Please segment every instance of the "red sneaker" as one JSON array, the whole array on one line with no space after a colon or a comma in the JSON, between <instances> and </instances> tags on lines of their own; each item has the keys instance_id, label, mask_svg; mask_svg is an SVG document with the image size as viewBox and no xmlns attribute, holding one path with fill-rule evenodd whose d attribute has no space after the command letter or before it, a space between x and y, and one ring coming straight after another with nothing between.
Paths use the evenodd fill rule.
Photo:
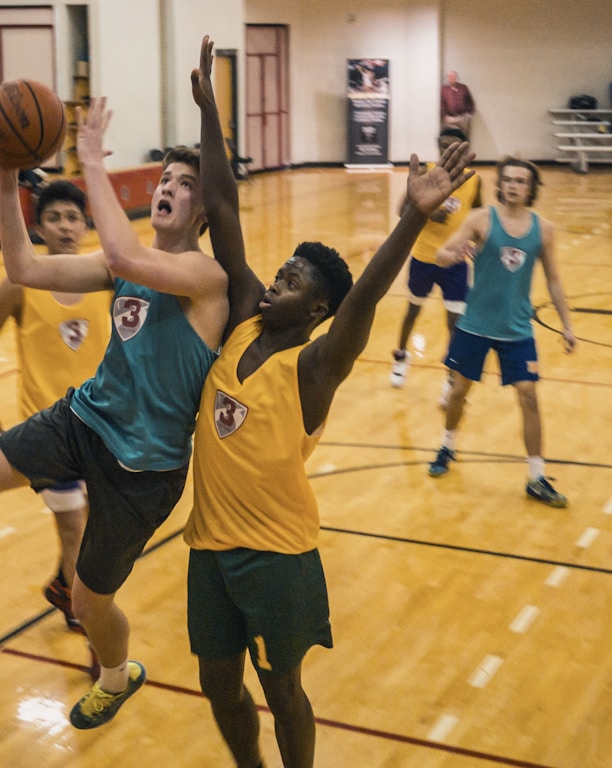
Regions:
<instances>
[{"instance_id":1,"label":"red sneaker","mask_svg":"<svg viewBox=\"0 0 612 768\"><path fill-rule=\"evenodd\" d=\"M84 629L72 612L71 597L71 590L60 582L56 576L47 586L44 590L44 596L49 603L63 612L67 626L72 631L86 636Z\"/></svg>"}]
</instances>

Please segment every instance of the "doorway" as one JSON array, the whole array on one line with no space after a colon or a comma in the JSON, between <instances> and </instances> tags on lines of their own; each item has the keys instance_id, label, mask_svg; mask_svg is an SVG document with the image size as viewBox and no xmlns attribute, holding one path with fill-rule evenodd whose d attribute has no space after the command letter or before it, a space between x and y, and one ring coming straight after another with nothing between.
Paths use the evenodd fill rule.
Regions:
<instances>
[{"instance_id":1,"label":"doorway","mask_svg":"<svg viewBox=\"0 0 612 768\"><path fill-rule=\"evenodd\" d=\"M289 139L289 119L288 54L289 34L287 25L247 25L246 38L246 152L253 160L250 166L251 170L265 170L285 167L290 164Z\"/></svg>"}]
</instances>

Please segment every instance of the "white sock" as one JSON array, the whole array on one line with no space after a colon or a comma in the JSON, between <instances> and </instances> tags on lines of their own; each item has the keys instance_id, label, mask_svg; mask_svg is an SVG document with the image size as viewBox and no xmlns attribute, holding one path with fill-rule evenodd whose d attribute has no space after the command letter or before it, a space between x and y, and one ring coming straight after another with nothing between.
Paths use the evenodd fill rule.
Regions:
<instances>
[{"instance_id":1,"label":"white sock","mask_svg":"<svg viewBox=\"0 0 612 768\"><path fill-rule=\"evenodd\" d=\"M447 448L452 451L454 451L457 432L456 428L455 430L444 430L443 435L442 442L442 446Z\"/></svg>"},{"instance_id":2,"label":"white sock","mask_svg":"<svg viewBox=\"0 0 612 768\"><path fill-rule=\"evenodd\" d=\"M545 464L544 459L540 456L530 456L527 458L529 477L530 481L538 480L539 478L544 476L544 470Z\"/></svg>"},{"instance_id":3,"label":"white sock","mask_svg":"<svg viewBox=\"0 0 612 768\"><path fill-rule=\"evenodd\" d=\"M121 664L112 668L101 667L100 676L98 682L101 688L108 693L119 693L125 690L128 685L128 670L127 659Z\"/></svg>"}]
</instances>

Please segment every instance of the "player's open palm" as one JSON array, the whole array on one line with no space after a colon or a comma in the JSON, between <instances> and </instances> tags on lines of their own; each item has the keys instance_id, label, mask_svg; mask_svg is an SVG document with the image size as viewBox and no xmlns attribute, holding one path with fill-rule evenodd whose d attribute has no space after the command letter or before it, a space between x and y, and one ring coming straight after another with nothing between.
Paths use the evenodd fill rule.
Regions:
<instances>
[{"instance_id":1,"label":"player's open palm","mask_svg":"<svg viewBox=\"0 0 612 768\"><path fill-rule=\"evenodd\" d=\"M208 35L202 39L200 58L200 65L199 69L194 69L191 74L192 94L195 102L200 108L204 108L212 103L213 97L211 77L213 58L213 50L214 44Z\"/></svg>"},{"instance_id":2,"label":"player's open palm","mask_svg":"<svg viewBox=\"0 0 612 768\"><path fill-rule=\"evenodd\" d=\"M455 190L474 174L473 170L465 171L466 166L473 161L475 154L470 151L468 142L453 144L445 150L436 166L425 174L419 173L419 161L417 156L413 154L410 159L410 169L407 185L407 196L418 210L429 216Z\"/></svg>"},{"instance_id":3,"label":"player's open palm","mask_svg":"<svg viewBox=\"0 0 612 768\"><path fill-rule=\"evenodd\" d=\"M111 154L111 151L103 149L103 141L105 133L112 116L112 111L106 108L106 97L92 98L86 115L81 108L77 108L77 122L78 126L77 141L77 151L81 163L94 162Z\"/></svg>"}]
</instances>

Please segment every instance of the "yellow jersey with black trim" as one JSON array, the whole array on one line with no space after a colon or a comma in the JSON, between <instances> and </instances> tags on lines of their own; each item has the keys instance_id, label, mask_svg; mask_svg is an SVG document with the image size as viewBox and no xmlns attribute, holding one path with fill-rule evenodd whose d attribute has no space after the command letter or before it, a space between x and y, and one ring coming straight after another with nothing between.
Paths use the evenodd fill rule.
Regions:
<instances>
[{"instance_id":1,"label":"yellow jersey with black trim","mask_svg":"<svg viewBox=\"0 0 612 768\"><path fill-rule=\"evenodd\" d=\"M448 210L448 215L442 224L429 219L426 223L414 244L410 255L423 263L435 263L436 253L458 229L473 207L479 191L480 181L478 176L474 175L456 190L452 194L440 207ZM428 171L435 167L436 163L427 163Z\"/></svg>"},{"instance_id":2,"label":"yellow jersey with black trim","mask_svg":"<svg viewBox=\"0 0 612 768\"><path fill-rule=\"evenodd\" d=\"M19 409L23 419L48 407L62 397L70 387L76 387L93 375L104 354L110 335L111 327L110 310L112 291L105 291L83 294L75 304L67 305L59 303L50 291L24 287L22 293L21 311L17 327L17 350L19 366Z\"/></svg>"},{"instance_id":3,"label":"yellow jersey with black trim","mask_svg":"<svg viewBox=\"0 0 612 768\"><path fill-rule=\"evenodd\" d=\"M195 432L193 465L194 505L185 528L184 537L189 546L196 549L224 550L241 547L296 555L316 548L319 530L318 506L304 466L319 440L322 429L311 435L305 432L298 383L298 357L305 344L274 353L254 372L242 382L237 377L238 364L244 352L262 331L261 316L257 315L236 327L223 347L220 357L212 366L205 383Z\"/></svg>"}]
</instances>

